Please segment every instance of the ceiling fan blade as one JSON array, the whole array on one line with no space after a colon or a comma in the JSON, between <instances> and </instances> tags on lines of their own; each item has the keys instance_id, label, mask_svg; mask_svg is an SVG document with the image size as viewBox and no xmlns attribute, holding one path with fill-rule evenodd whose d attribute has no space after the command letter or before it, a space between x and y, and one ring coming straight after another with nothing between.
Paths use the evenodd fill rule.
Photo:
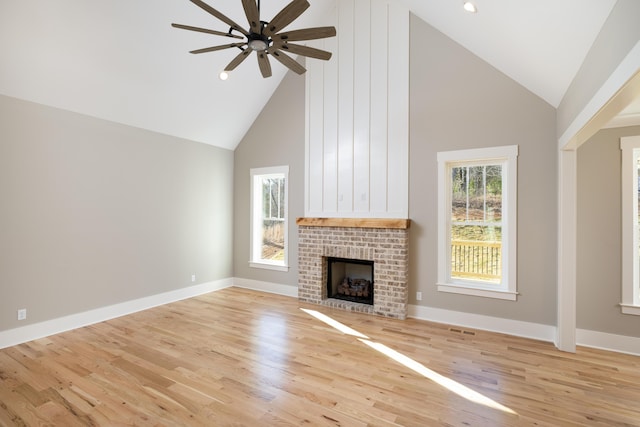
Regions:
<instances>
[{"instance_id":1,"label":"ceiling fan blade","mask_svg":"<svg viewBox=\"0 0 640 427\"><path fill-rule=\"evenodd\" d=\"M191 51L189 52L193 54L197 54L215 51L236 47L241 48L241 47L246 45L246 43L231 43L233 44L222 45L205 48L204 48Z\"/></svg>"},{"instance_id":2,"label":"ceiling fan blade","mask_svg":"<svg viewBox=\"0 0 640 427\"><path fill-rule=\"evenodd\" d=\"M259 51L258 53L257 51L258 61L259 67L263 77L267 78L272 76L272 72L269 60L266 51Z\"/></svg>"},{"instance_id":3,"label":"ceiling fan blade","mask_svg":"<svg viewBox=\"0 0 640 427\"><path fill-rule=\"evenodd\" d=\"M263 32L263 34L269 37L283 29L301 15L310 5L307 0L293 0L284 8L268 23Z\"/></svg>"},{"instance_id":4,"label":"ceiling fan blade","mask_svg":"<svg viewBox=\"0 0 640 427\"><path fill-rule=\"evenodd\" d=\"M245 49L239 54L225 67L224 71L232 71L249 56L252 51L253 50L247 49Z\"/></svg>"},{"instance_id":5,"label":"ceiling fan blade","mask_svg":"<svg viewBox=\"0 0 640 427\"><path fill-rule=\"evenodd\" d=\"M249 24L252 32L259 34L261 29L259 11L255 0L242 0L243 7Z\"/></svg>"},{"instance_id":6,"label":"ceiling fan blade","mask_svg":"<svg viewBox=\"0 0 640 427\"><path fill-rule=\"evenodd\" d=\"M180 24L172 23L172 27L187 30L205 33L222 36L234 38L239 39L243 39L244 37L237 35L223 32L219 31L196 27L185 25Z\"/></svg>"},{"instance_id":7,"label":"ceiling fan blade","mask_svg":"<svg viewBox=\"0 0 640 427\"><path fill-rule=\"evenodd\" d=\"M293 44L289 43L274 44L274 45L285 52L289 52L295 54L309 57L324 60L328 60L332 57L332 53L322 50L302 45Z\"/></svg>"},{"instance_id":8,"label":"ceiling fan blade","mask_svg":"<svg viewBox=\"0 0 640 427\"><path fill-rule=\"evenodd\" d=\"M288 68L298 74L303 74L307 71L302 65L286 54L276 48L272 47L266 51L270 54L276 59Z\"/></svg>"},{"instance_id":9,"label":"ceiling fan blade","mask_svg":"<svg viewBox=\"0 0 640 427\"><path fill-rule=\"evenodd\" d=\"M232 20L223 14L207 4L200 0L189 0L193 3L212 15L218 19L228 24L231 28L236 30L248 37L249 33Z\"/></svg>"},{"instance_id":10,"label":"ceiling fan blade","mask_svg":"<svg viewBox=\"0 0 640 427\"><path fill-rule=\"evenodd\" d=\"M336 36L336 31L335 27L331 26L323 27L310 28L285 32L273 35L272 38L275 41L281 40L282 41L293 41L312 40Z\"/></svg>"}]
</instances>

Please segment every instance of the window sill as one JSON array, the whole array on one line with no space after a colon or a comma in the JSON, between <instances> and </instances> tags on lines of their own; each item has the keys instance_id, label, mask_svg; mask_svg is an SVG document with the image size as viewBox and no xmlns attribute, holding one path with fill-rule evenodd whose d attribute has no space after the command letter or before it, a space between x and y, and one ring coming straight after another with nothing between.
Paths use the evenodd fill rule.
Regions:
<instances>
[{"instance_id":1,"label":"window sill","mask_svg":"<svg viewBox=\"0 0 640 427\"><path fill-rule=\"evenodd\" d=\"M257 268L277 271L288 272L289 270L289 266L276 264L267 263L255 262L249 262L249 266L253 268Z\"/></svg>"},{"instance_id":2,"label":"window sill","mask_svg":"<svg viewBox=\"0 0 640 427\"><path fill-rule=\"evenodd\" d=\"M460 285L442 284L438 284L437 287L438 291L452 293L498 299L515 301L517 298L517 292L498 290L493 290L481 288Z\"/></svg>"},{"instance_id":3,"label":"window sill","mask_svg":"<svg viewBox=\"0 0 640 427\"><path fill-rule=\"evenodd\" d=\"M626 304L621 303L620 306L621 306L621 310L623 314L638 315L640 315L640 306L636 305Z\"/></svg>"}]
</instances>

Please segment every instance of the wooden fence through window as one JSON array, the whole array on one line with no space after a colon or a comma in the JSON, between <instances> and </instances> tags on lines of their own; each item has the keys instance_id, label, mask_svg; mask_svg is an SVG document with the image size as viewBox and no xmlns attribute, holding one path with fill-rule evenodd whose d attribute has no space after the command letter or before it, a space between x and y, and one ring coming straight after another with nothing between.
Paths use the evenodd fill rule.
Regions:
<instances>
[{"instance_id":1,"label":"wooden fence through window","mask_svg":"<svg viewBox=\"0 0 640 427\"><path fill-rule=\"evenodd\" d=\"M501 277L502 264L501 255L501 242L492 242L457 240L452 240L451 249L451 257L452 269L451 276L466 279L477 279L493 281L499 281Z\"/></svg>"}]
</instances>

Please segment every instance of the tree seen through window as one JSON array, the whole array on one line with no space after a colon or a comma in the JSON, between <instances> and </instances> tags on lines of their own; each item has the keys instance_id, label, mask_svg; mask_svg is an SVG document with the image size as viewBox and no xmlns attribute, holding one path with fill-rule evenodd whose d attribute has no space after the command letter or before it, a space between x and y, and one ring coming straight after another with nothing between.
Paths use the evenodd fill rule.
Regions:
<instances>
[{"instance_id":1,"label":"tree seen through window","mask_svg":"<svg viewBox=\"0 0 640 427\"><path fill-rule=\"evenodd\" d=\"M284 177L269 177L262 180L262 240L261 258L265 260L282 260L284 257L285 237L284 239L285 209L285 181Z\"/></svg>"}]
</instances>

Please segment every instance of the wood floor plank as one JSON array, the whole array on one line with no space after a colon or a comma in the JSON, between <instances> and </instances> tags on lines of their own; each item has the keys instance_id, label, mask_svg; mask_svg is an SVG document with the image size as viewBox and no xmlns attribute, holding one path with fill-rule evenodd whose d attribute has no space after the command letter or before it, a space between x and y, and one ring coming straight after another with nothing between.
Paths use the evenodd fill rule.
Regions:
<instances>
[{"instance_id":1,"label":"wood floor plank","mask_svg":"<svg viewBox=\"0 0 640 427\"><path fill-rule=\"evenodd\" d=\"M578 347L576 354L560 352L550 343L411 319L401 321L300 303L296 299L237 288L231 288L0 350L0 425L9 427L49 425L84 426L423 426L640 426L640 357ZM317 311L351 329L341 331L309 314Z\"/></svg>"}]
</instances>

